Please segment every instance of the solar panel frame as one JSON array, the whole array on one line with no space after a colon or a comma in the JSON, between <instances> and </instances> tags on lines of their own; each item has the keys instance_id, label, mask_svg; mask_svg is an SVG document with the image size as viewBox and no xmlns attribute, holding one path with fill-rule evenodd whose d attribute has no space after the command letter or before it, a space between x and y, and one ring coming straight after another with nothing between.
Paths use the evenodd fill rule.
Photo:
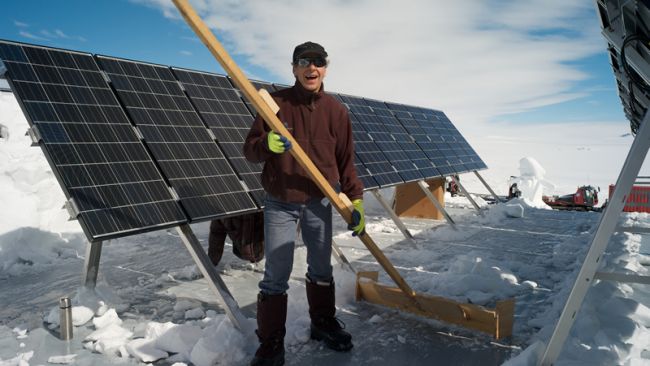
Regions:
<instances>
[{"instance_id":1,"label":"solar panel frame","mask_svg":"<svg viewBox=\"0 0 650 366\"><path fill-rule=\"evenodd\" d=\"M263 164L250 163L243 155L243 145L254 118L238 91L232 84L230 78L224 75L172 67L172 71L182 85L185 91L201 117L213 133L217 142L239 177L245 184L256 203L260 208L264 208L264 190L261 183L261 175ZM264 87L253 84L257 87Z\"/></svg>"},{"instance_id":2,"label":"solar panel frame","mask_svg":"<svg viewBox=\"0 0 650 366\"><path fill-rule=\"evenodd\" d=\"M186 216L171 194L165 181L124 113L91 54L0 40L0 57L9 83L30 126L40 134L39 144L65 195L78 212L78 220L89 241L95 242L178 225L188 222Z\"/></svg>"},{"instance_id":3,"label":"solar panel frame","mask_svg":"<svg viewBox=\"0 0 650 366\"><path fill-rule=\"evenodd\" d=\"M210 133L208 128L186 95L169 67L161 65L99 55L95 57L109 78L114 90L134 124L138 128L161 171L177 194L180 202L192 222L217 219L256 211L258 208Z\"/></svg>"}]
</instances>

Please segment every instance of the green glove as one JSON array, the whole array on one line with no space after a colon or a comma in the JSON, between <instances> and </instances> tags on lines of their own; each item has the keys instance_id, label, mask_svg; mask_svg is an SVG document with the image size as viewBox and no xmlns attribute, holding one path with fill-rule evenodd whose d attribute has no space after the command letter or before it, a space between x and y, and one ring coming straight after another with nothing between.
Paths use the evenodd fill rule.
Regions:
<instances>
[{"instance_id":1,"label":"green glove","mask_svg":"<svg viewBox=\"0 0 650 366\"><path fill-rule=\"evenodd\" d=\"M354 209L351 216L351 221L349 225L348 224L348 229L353 231L353 236L362 235L365 233L365 217L363 205L363 199L356 199L352 201Z\"/></svg>"},{"instance_id":2,"label":"green glove","mask_svg":"<svg viewBox=\"0 0 650 366\"><path fill-rule=\"evenodd\" d=\"M290 149L291 149L292 145L290 141L285 137L273 131L270 131L267 136L267 145L269 150L277 154L281 154Z\"/></svg>"}]
</instances>

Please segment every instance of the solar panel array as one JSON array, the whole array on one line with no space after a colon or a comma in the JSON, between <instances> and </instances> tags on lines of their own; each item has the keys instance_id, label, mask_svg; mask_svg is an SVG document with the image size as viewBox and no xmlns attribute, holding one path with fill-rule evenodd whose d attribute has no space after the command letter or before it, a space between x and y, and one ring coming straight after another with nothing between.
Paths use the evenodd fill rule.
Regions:
<instances>
[{"instance_id":1,"label":"solar panel array","mask_svg":"<svg viewBox=\"0 0 650 366\"><path fill-rule=\"evenodd\" d=\"M33 130L40 135L41 145L64 191L78 211L78 218L88 238L96 241L198 221L218 218L259 210L263 204L263 191L260 181L262 165L249 163L243 156L242 147L255 114L254 108L241 95L226 76L147 63L0 40L0 59L6 70L6 77ZM487 168L483 162L445 115L440 111L340 94L330 93L348 107L355 141L355 166L366 189L394 186L402 183ZM254 85L272 92L290 86L256 81Z\"/></svg>"},{"instance_id":2,"label":"solar panel array","mask_svg":"<svg viewBox=\"0 0 650 366\"><path fill-rule=\"evenodd\" d=\"M187 221L183 212L167 188L166 184L107 83L92 55L3 42L0 45L0 57L3 61L13 90L31 126L39 132L44 145L44 151L67 196L76 203L82 226L88 237L93 240L128 234L137 231L171 226Z\"/></svg>"}]
</instances>

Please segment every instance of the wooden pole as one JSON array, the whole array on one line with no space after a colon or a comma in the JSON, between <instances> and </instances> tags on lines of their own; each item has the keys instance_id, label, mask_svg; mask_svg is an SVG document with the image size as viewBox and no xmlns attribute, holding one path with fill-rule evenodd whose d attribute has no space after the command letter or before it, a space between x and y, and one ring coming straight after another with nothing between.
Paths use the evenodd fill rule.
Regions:
<instances>
[{"instance_id":1,"label":"wooden pole","mask_svg":"<svg viewBox=\"0 0 650 366\"><path fill-rule=\"evenodd\" d=\"M186 0L172 0L175 5L190 26L232 79L235 84L254 106L258 112L272 129L288 139L294 145L289 152L308 173L310 177L339 212L346 222L350 223L352 211L342 201L331 186L288 131L268 105L257 92L253 86L224 48ZM415 293L405 281L367 233L358 236L387 273L404 293L415 300Z\"/></svg>"}]
</instances>

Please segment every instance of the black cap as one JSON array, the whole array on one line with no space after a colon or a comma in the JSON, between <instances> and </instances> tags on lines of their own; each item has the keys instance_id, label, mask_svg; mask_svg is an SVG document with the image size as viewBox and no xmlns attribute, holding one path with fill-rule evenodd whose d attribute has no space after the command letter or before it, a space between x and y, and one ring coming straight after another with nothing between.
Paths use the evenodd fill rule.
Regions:
<instances>
[{"instance_id":1,"label":"black cap","mask_svg":"<svg viewBox=\"0 0 650 366\"><path fill-rule=\"evenodd\" d=\"M328 55L324 48L319 44L312 42L308 41L295 47L293 54L293 62L295 63L302 56L306 54L316 54L325 58L328 56Z\"/></svg>"}]
</instances>

